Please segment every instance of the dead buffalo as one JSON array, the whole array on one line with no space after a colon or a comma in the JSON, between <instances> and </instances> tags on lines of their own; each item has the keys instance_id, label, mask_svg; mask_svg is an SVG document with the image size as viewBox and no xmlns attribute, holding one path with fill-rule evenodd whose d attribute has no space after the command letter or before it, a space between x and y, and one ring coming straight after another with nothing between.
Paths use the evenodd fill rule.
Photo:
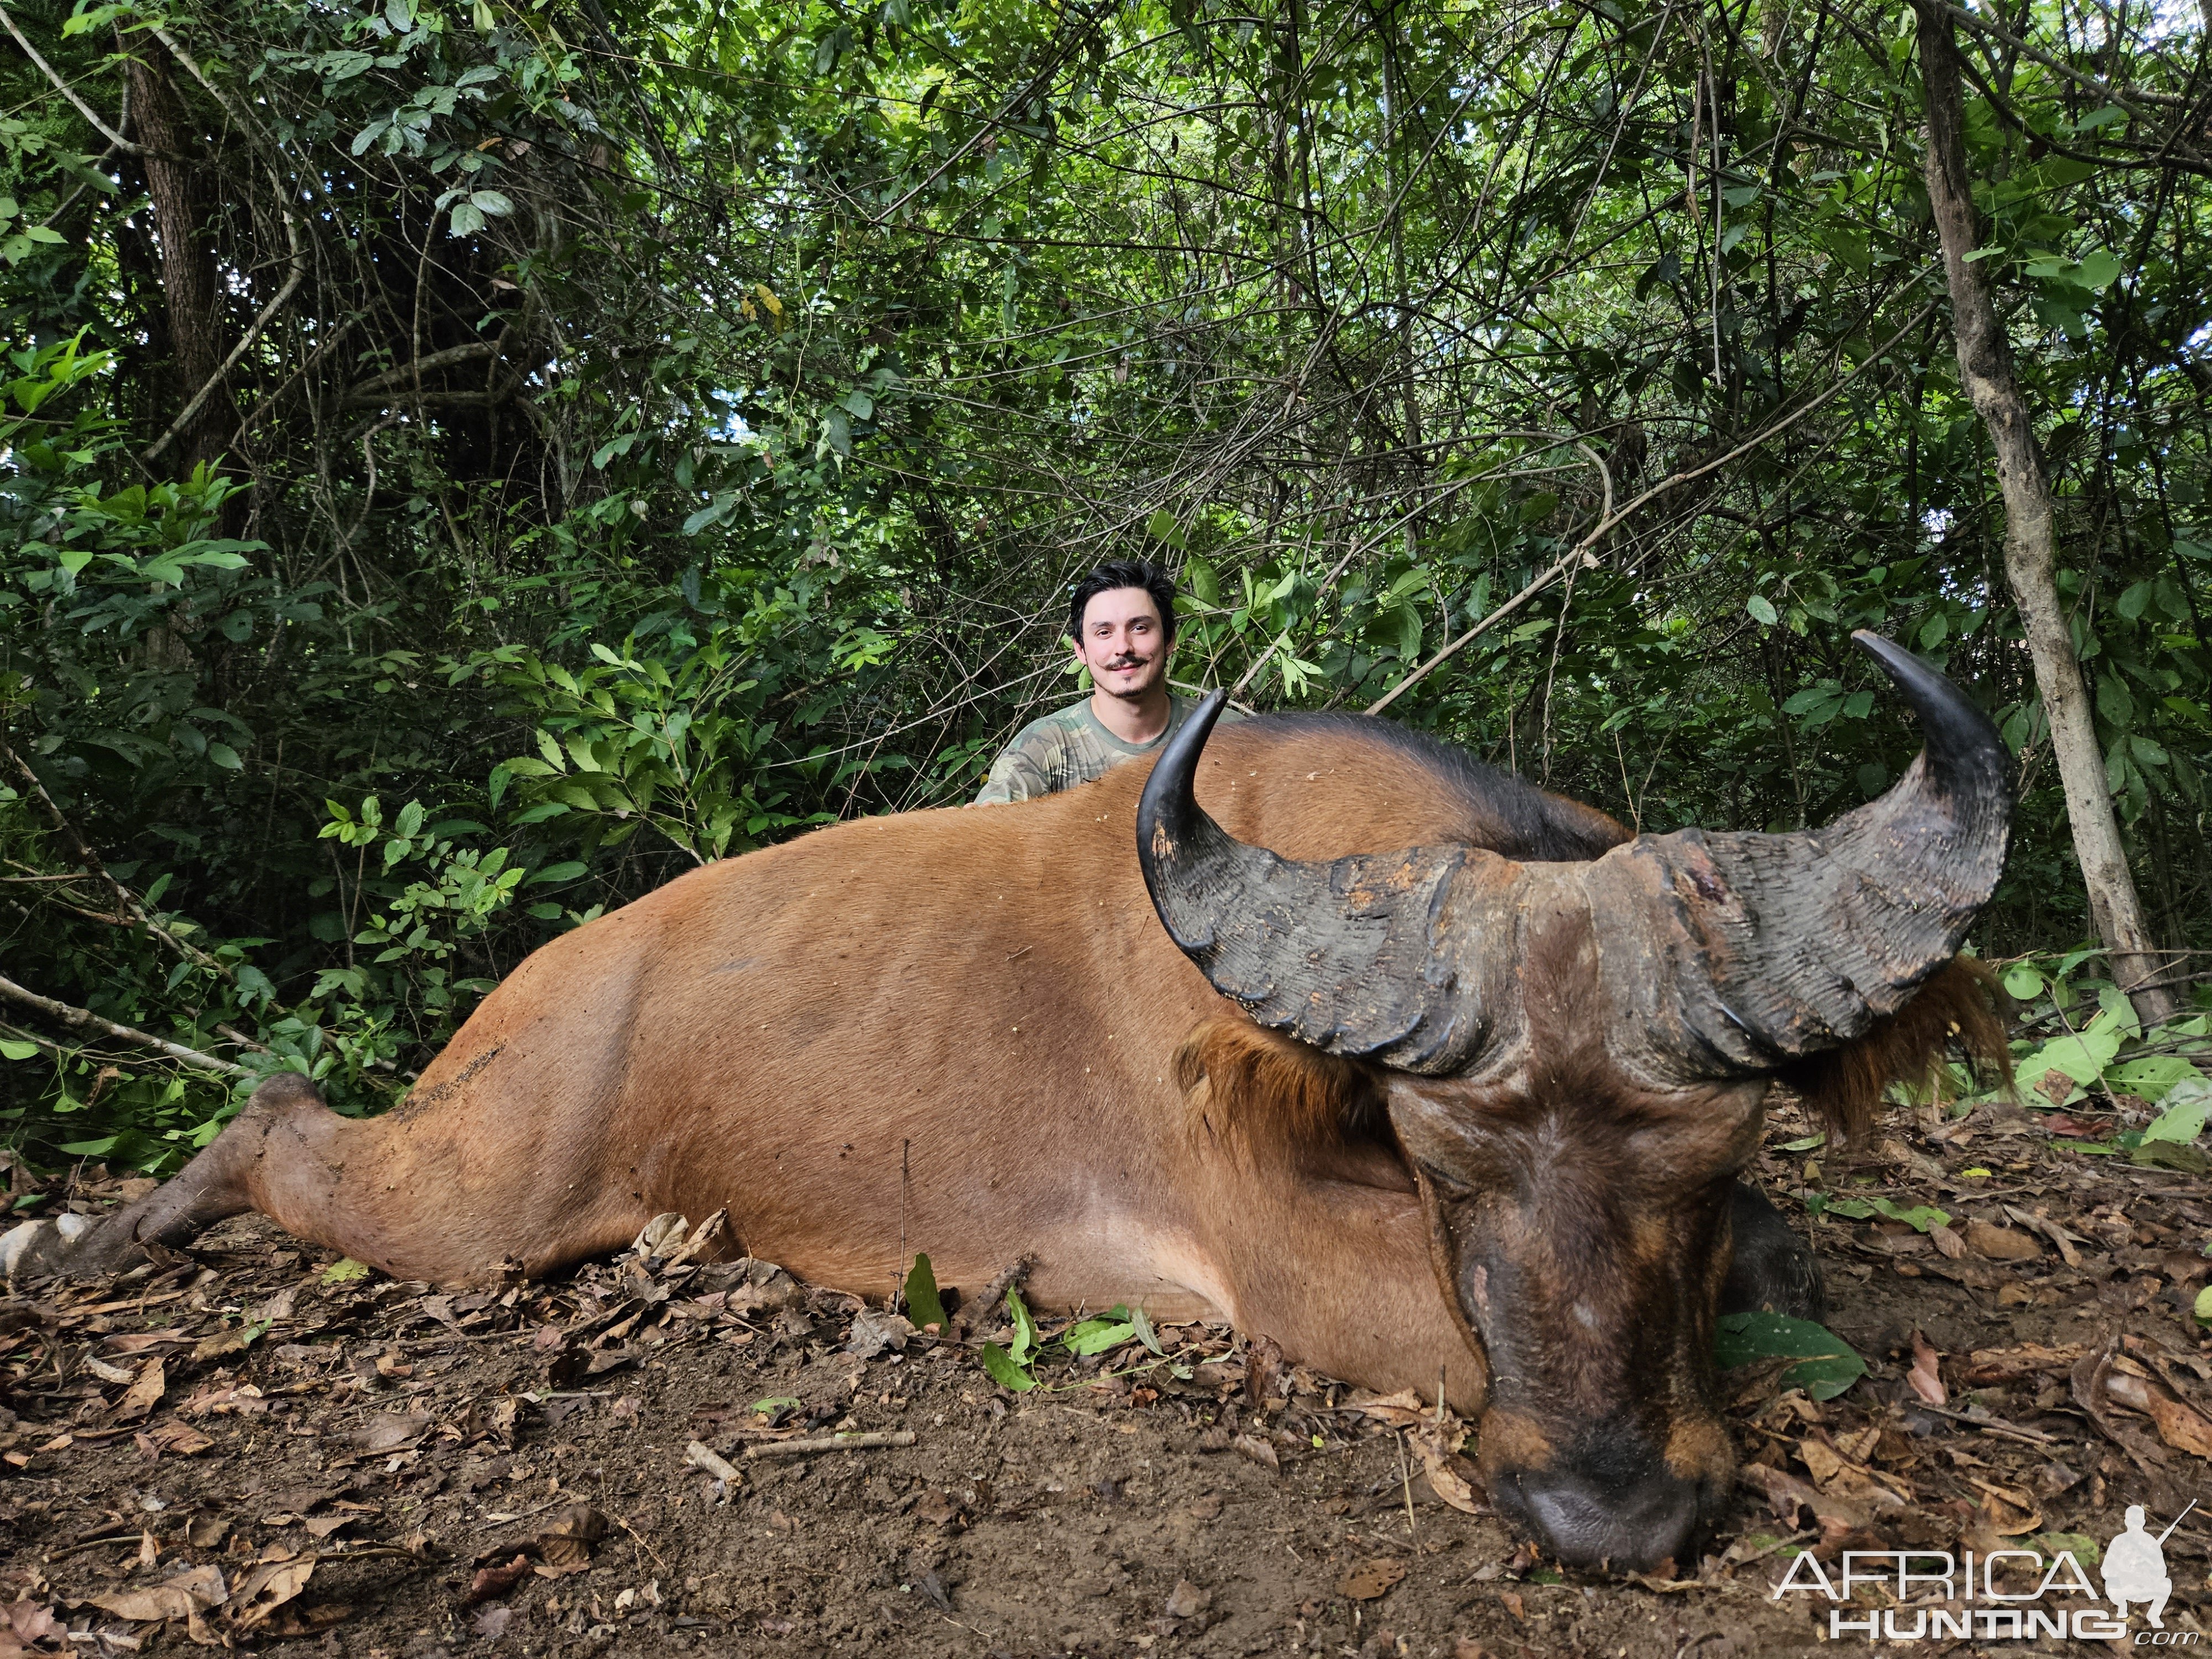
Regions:
<instances>
[{"instance_id":1,"label":"dead buffalo","mask_svg":"<svg viewBox=\"0 0 2212 1659\"><path fill-rule=\"evenodd\" d=\"M1679 1554L1729 1489L1734 1455L1710 1395L1711 1328L1735 1264L1739 1298L1789 1297L1770 1281L1806 1267L1773 1212L1738 1187L1771 1083L1786 1081L1843 1128L1863 1127L1888 1080L1926 1073L1952 1041L1999 1056L2003 1044L1978 972L1953 957L1997 879L2009 831L2008 757L1990 723L1946 680L1888 642L1859 635L1919 712L1925 751L1887 794L1817 832L1643 835L1381 720L1263 717L1212 734L1218 698L1160 755L1079 790L1012 806L863 819L698 871L538 951L488 998L401 1106L374 1121L341 1119L298 1077L272 1078L216 1142L153 1194L68 1236L40 1222L3 1240L12 1273L111 1268L246 1208L403 1279L465 1281L518 1259L535 1275L625 1244L655 1212L729 1211L738 1247L823 1285L878 1293L902 1265L900 1222L950 1282L977 1285L1024 1253L1046 1305L1138 1304L1167 1317L1216 1310L1319 1370L1381 1389L1437 1385L1480 1420L1480 1459L1494 1502L1566 1562L1636 1569Z\"/></svg>"}]
</instances>

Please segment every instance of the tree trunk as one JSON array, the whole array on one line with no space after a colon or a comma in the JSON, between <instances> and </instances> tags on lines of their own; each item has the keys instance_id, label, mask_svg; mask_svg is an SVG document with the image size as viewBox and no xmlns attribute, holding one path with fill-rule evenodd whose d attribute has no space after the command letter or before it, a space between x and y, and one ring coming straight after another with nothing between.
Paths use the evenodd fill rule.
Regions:
<instances>
[{"instance_id":1,"label":"tree trunk","mask_svg":"<svg viewBox=\"0 0 2212 1659\"><path fill-rule=\"evenodd\" d=\"M174 409L181 410L216 373L225 354L218 277L210 240L205 196L192 157L200 149L188 129L186 115L167 74L166 52L150 35L142 33L118 41L125 48L135 137L145 148L142 161L160 245L161 278L179 384ZM221 392L207 398L178 441L175 451L186 467L216 459L228 441L234 410Z\"/></svg>"},{"instance_id":2,"label":"tree trunk","mask_svg":"<svg viewBox=\"0 0 2212 1659\"><path fill-rule=\"evenodd\" d=\"M2144 918L2112 801L2087 689L2056 586L2056 526L2048 479L1982 264L1966 262L1978 241L1965 150L1960 61L1951 19L1938 0L1915 0L1929 123L1926 179L1952 298L1954 343L1963 386L1990 436L2007 520L2004 554L2007 579L2027 641L2095 927L2112 960L2115 975L2146 1024L2172 1017L2179 1005L2170 989L2137 989L2159 977L2162 964Z\"/></svg>"}]
</instances>

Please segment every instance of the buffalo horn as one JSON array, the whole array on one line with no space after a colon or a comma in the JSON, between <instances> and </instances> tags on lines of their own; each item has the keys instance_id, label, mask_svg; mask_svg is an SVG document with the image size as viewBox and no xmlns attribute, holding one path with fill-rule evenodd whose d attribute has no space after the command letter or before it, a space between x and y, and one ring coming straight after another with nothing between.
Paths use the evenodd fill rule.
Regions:
<instances>
[{"instance_id":1,"label":"buffalo horn","mask_svg":"<svg viewBox=\"0 0 2212 1659\"><path fill-rule=\"evenodd\" d=\"M1411 1072L1439 1076L1464 1068L1487 1036L1480 987L1459 968L1472 957L1454 942L1485 933L1503 907L1503 860L1468 847L1439 847L1300 863L1235 840L1195 803L1195 764L1225 701L1218 690L1206 699L1164 747L1140 799L1137 822L1139 864L1157 911L1169 934L1220 993L1242 1005L1259 1024L1286 1031L1331 1054L1368 1058Z\"/></svg>"},{"instance_id":2,"label":"buffalo horn","mask_svg":"<svg viewBox=\"0 0 2212 1659\"><path fill-rule=\"evenodd\" d=\"M1851 1042L1900 1006L1928 976L1952 959L1997 884L2008 850L2014 802L2009 755L1990 720L1948 680L1892 641L1863 630L1853 635L1915 708L1924 749L1891 790L1822 830L1790 834L1680 832L1641 837L1608 854L1591 873L1592 910L1601 933L1613 933L1638 898L1664 966L1631 1000L1644 1000L1655 1051L1670 1049L1668 1071L1709 1076L1770 1070L1779 1062Z\"/></svg>"}]
</instances>

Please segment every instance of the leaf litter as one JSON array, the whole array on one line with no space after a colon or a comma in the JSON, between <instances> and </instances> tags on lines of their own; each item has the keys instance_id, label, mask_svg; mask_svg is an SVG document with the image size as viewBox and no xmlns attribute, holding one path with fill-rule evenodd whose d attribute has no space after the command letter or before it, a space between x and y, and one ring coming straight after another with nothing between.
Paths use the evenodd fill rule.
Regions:
<instances>
[{"instance_id":1,"label":"leaf litter","mask_svg":"<svg viewBox=\"0 0 2212 1659\"><path fill-rule=\"evenodd\" d=\"M1368 1651L1376 1639L1503 1656L1572 1650L1755 1655L1811 1644L1811 1612L1768 1595L1798 1549L2069 1547L2087 1564L2133 1502L2168 1520L2204 1487L2212 1454L2212 1354L2197 1311L2212 1275L2212 1217L2185 1170L2077 1150L2036 1115L1985 1102L1961 1119L1926 1113L1854 1163L1779 1109L1755 1175L1817 1237L1833 1313L1826 1327L1746 1316L1723 1334L1720 1394L1743 1454L1737 1502L1698 1557L1626 1583L1566 1575L1504 1532L1483 1492L1467 1425L1425 1393L1365 1394L1289 1364L1267 1339L1128 1306L1040 1317L1010 1280L965 1301L917 1257L896 1310L805 1285L769 1261L711 1261L728 1220L657 1218L629 1252L551 1281L465 1291L392 1283L241 1217L137 1274L0 1300L1 1654L115 1651L156 1633L232 1646L340 1634L346 1651L711 1650L761 1641L941 1654L1246 1650L1264 1640ZM2191 1516L2167 1540L2172 1627L2201 1628L2209 1534ZM2065 1122L2117 1139L2085 1091Z\"/></svg>"}]
</instances>

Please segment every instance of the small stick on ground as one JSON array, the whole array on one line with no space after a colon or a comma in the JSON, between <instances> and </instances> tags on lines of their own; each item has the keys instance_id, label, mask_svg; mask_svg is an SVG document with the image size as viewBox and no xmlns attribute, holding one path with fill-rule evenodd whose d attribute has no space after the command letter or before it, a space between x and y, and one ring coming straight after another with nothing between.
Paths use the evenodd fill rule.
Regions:
<instances>
[{"instance_id":1,"label":"small stick on ground","mask_svg":"<svg viewBox=\"0 0 2212 1659\"><path fill-rule=\"evenodd\" d=\"M1398 1435L1398 1449L1401 1471L1401 1481L1408 1522L1409 1535L1414 1554L1418 1557L1420 1552L1410 1484L1410 1464L1407 1454L1405 1434Z\"/></svg>"},{"instance_id":2,"label":"small stick on ground","mask_svg":"<svg viewBox=\"0 0 2212 1659\"><path fill-rule=\"evenodd\" d=\"M694 1439L686 1445L686 1463L702 1469L728 1487L735 1488L744 1484L744 1475L738 1468L700 1441Z\"/></svg>"},{"instance_id":3,"label":"small stick on ground","mask_svg":"<svg viewBox=\"0 0 2212 1659\"><path fill-rule=\"evenodd\" d=\"M917 1437L913 1431L895 1431L851 1433L777 1442L756 1443L746 1447L747 1458L787 1456L839 1450L912 1446Z\"/></svg>"}]
</instances>

